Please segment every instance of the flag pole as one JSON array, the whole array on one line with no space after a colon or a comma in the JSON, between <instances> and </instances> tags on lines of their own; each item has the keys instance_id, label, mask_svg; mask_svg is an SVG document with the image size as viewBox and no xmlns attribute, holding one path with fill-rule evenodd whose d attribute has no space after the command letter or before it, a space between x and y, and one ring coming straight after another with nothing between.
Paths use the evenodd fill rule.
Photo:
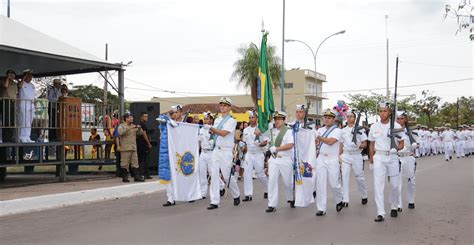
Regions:
<instances>
[{"instance_id":1,"label":"flag pole","mask_svg":"<svg viewBox=\"0 0 474 245\"><path fill-rule=\"evenodd\" d=\"M285 38L285 0L283 0L283 16L282 35L282 58L281 77L281 110L284 111L284 56Z\"/></svg>"}]
</instances>

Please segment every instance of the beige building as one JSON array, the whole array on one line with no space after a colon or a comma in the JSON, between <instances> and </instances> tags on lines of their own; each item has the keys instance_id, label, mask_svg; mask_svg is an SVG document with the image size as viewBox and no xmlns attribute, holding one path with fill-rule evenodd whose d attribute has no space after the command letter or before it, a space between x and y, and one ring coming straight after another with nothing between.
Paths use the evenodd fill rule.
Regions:
<instances>
[{"instance_id":1,"label":"beige building","mask_svg":"<svg viewBox=\"0 0 474 245\"><path fill-rule=\"evenodd\" d=\"M293 69L285 72L284 109L289 115L288 121L291 121L295 119L295 109L297 104L310 104L309 111L309 117L318 121L322 118L322 100L326 98L322 92L323 83L326 82L326 75L319 73L315 74L313 70L305 70ZM155 102L160 102L160 111L163 112L169 111L171 106L177 104L187 105L192 104L196 104L217 103L221 96L203 96L199 97L173 97L163 98L155 97L151 100ZM233 95L229 96L235 105L241 107L249 107L253 106L251 99L250 94L245 95ZM281 108L281 89L278 87L273 90L275 109L280 110Z\"/></svg>"}]
</instances>

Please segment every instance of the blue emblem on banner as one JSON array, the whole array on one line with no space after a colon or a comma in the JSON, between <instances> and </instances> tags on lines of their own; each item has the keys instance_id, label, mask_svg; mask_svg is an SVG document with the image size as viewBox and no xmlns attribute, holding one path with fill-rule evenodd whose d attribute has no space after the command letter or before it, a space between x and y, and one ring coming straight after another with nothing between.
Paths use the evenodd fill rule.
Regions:
<instances>
[{"instance_id":1,"label":"blue emblem on banner","mask_svg":"<svg viewBox=\"0 0 474 245\"><path fill-rule=\"evenodd\" d=\"M180 172L185 176L189 176L193 174L195 170L195 158L193 154L190 152L188 151L181 155L177 153L176 154L178 160L177 162L178 172Z\"/></svg>"}]
</instances>

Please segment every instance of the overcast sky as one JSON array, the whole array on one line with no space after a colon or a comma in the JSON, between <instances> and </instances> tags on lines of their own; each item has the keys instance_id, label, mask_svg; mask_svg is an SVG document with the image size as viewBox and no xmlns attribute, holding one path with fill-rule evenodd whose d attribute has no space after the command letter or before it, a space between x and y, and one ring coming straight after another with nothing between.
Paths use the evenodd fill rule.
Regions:
<instances>
[{"instance_id":1,"label":"overcast sky","mask_svg":"<svg viewBox=\"0 0 474 245\"><path fill-rule=\"evenodd\" d=\"M126 100L146 100L154 96L162 97L183 96L182 92L188 92L185 96L195 96L202 93L223 94L245 93L236 87L236 82L230 81L234 62L239 58L235 50L242 45L252 42L259 44L261 35L261 21L265 22L265 29L270 32L269 43L277 47L279 56L281 56L282 22L282 1L273 0L185 0L84 1L74 0L11 0L12 18L29 26L99 57L104 57L104 44L109 42L109 61L114 62L134 61L125 74L126 78L136 81L126 80ZM399 0L387 1L365 0L333 0L329 1L301 0L286 0L286 38L303 40L315 49L326 36L341 30L347 30L346 34L333 37L322 46L317 58L318 71L327 75L328 82L323 85L323 92L344 91L358 89L382 88L386 86L385 21L384 15L388 14L388 36L390 40L390 81L393 86L396 54L400 56L399 75L399 86L461 79L473 77L473 42L469 41L466 30L455 37L457 26L454 18L443 19L445 4L457 5L460 0ZM473 96L473 79L461 82L399 89L401 95L417 94L418 99L423 89L429 89L447 101L455 101L456 96ZM300 43L285 43L285 68L289 68L314 69L313 60L309 50ZM103 83L98 75L67 77L74 84L94 84L102 87ZM324 107L332 107L338 99L345 99L345 93L329 93L329 100L324 101ZM176 94L158 92L156 88L180 92ZM1 0L2 14L6 14L6 0ZM384 89L373 92L385 93Z\"/></svg>"}]
</instances>

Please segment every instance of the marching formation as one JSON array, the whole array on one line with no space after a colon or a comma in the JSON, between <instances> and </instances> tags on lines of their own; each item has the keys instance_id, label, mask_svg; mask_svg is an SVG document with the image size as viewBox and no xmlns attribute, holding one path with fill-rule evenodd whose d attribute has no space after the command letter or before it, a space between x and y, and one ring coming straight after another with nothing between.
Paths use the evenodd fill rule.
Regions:
<instances>
[{"instance_id":1,"label":"marching formation","mask_svg":"<svg viewBox=\"0 0 474 245\"><path fill-rule=\"evenodd\" d=\"M389 200L391 217L397 217L403 207L402 186L406 184L406 200L408 209L415 209L416 165L416 158L445 153L446 161L450 161L455 151L457 157L466 157L473 153L473 128L463 124L457 132L450 130L450 125L432 130L420 125L412 131L408 126L408 116L402 112L394 112L390 103L379 103L379 120L369 128L360 126L360 115L349 109L345 114L346 124L343 128L335 109L327 109L324 113L322 126L309 124L304 105L297 105L296 110L296 120L286 124L287 114L281 110L275 112L266 132L261 132L258 126L257 111L248 111L248 125L238 139L235 135L237 122L230 113L232 105L231 98L222 97L219 102L219 114L204 113L202 125L194 125L198 143L198 158L185 162L180 158L182 166L174 166L178 171L167 180L167 201L163 206L174 206L178 200L192 202L210 197L209 210L217 209L230 192L234 206L239 206L241 202L251 202L256 196L253 187L253 179L258 179L264 190L261 197L269 200L265 211L269 213L277 211L279 196L279 178L283 183L285 198L290 208L306 207L315 202L315 216L324 216L328 210L327 205L327 190L328 184L333 193L337 213L350 206L349 187L351 172L356 180L361 205L366 205L372 198L376 205L376 222L384 221L386 212L384 194L385 185L388 179L390 190ZM190 124L184 122L182 106L178 105L172 107L170 115L159 118L161 125L168 125L168 130L161 143L172 140L172 132ZM192 171L186 174L185 167L189 164L195 164L197 180L198 187L179 184L172 178L178 178L179 173L186 177L192 176ZM368 184L364 175L365 169L363 151L368 149L368 164L373 173L374 198L368 197ZM239 172L236 168L237 159L244 170L243 193L237 183ZM197 189L198 195L188 194L181 198L175 198L183 193L182 188ZM170 157L181 153L169 152ZM173 172L173 167L168 168Z\"/></svg>"}]
</instances>

